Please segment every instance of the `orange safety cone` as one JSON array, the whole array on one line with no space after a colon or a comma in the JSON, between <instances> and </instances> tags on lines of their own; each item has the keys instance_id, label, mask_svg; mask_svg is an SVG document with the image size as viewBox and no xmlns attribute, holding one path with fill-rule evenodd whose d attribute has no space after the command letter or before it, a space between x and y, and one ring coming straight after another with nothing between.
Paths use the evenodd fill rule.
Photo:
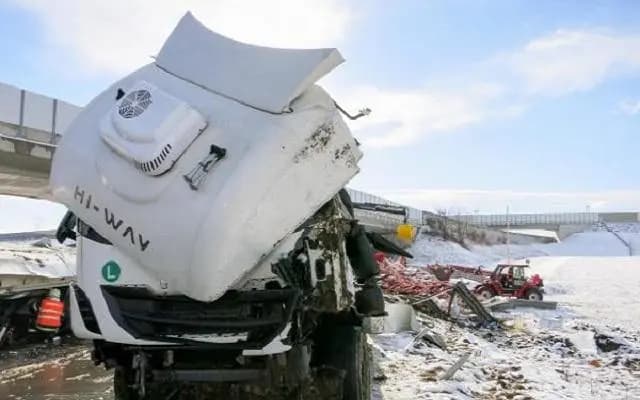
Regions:
<instances>
[{"instance_id":1,"label":"orange safety cone","mask_svg":"<svg viewBox=\"0 0 640 400\"><path fill-rule=\"evenodd\" d=\"M64 310L64 304L61 299L61 293L60 289L55 288L50 290L48 296L43 299L40 305L36 321L36 328L43 331L56 331L60 329L62 325L62 318Z\"/></svg>"}]
</instances>

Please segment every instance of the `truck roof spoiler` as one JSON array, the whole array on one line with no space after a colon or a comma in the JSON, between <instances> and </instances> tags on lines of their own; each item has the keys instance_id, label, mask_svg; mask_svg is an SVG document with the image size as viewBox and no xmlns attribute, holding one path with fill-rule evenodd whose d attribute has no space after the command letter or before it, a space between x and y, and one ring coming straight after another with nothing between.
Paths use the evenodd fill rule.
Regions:
<instances>
[{"instance_id":1,"label":"truck roof spoiler","mask_svg":"<svg viewBox=\"0 0 640 400\"><path fill-rule=\"evenodd\" d=\"M284 49L264 47L246 44L233 40L209 30L189 12L180 21L162 48L156 60L156 65L164 71L228 98L259 110L277 114L288 112L290 103L318 80L344 61L338 50L330 48L320 49Z\"/></svg>"}]
</instances>

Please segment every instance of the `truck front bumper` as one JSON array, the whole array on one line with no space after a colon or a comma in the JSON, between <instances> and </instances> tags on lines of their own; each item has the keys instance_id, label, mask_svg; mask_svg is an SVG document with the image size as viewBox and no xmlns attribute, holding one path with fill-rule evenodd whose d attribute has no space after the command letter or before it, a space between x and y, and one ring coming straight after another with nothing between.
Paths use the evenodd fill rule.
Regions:
<instances>
[{"instance_id":1,"label":"truck front bumper","mask_svg":"<svg viewBox=\"0 0 640 400\"><path fill-rule=\"evenodd\" d=\"M71 291L72 328L78 336L90 339L102 339L113 342L119 342L118 338L110 338L108 332L113 329L101 329L103 325L115 325L134 340L123 344L176 345L187 347L218 348L228 350L242 350L255 351L265 348L284 334L300 297L300 291L293 289L238 291L230 291L214 302L206 303L194 300L184 296L159 296L141 287L110 286L106 285L101 286L101 294L107 309L95 313L94 308L80 288L74 285Z\"/></svg>"}]
</instances>

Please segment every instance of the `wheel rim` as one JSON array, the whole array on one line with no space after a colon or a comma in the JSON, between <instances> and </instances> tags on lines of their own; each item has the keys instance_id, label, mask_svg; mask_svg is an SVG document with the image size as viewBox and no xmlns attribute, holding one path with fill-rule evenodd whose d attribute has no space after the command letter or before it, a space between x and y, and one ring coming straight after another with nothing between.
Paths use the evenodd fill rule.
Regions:
<instances>
[{"instance_id":1,"label":"wheel rim","mask_svg":"<svg viewBox=\"0 0 640 400\"><path fill-rule=\"evenodd\" d=\"M489 299L493 296L492 295L490 291L485 289L480 292L480 297L484 299Z\"/></svg>"},{"instance_id":2,"label":"wheel rim","mask_svg":"<svg viewBox=\"0 0 640 400\"><path fill-rule=\"evenodd\" d=\"M531 293L529 296L529 300L539 300L540 298L540 296L536 293Z\"/></svg>"}]
</instances>

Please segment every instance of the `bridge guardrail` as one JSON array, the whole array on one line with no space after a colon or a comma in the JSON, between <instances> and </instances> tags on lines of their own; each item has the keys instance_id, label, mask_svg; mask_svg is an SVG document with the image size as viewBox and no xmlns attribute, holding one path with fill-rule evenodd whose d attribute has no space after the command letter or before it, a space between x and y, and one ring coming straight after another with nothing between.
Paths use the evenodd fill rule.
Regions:
<instances>
[{"instance_id":1,"label":"bridge guardrail","mask_svg":"<svg viewBox=\"0 0 640 400\"><path fill-rule=\"evenodd\" d=\"M403 207L407 210L407 217L406 222L414 225L422 225L423 217L423 211L419 209L393 202L382 197L358 190L347 188L347 190L353 202L362 203L370 203ZM356 210L356 214L365 216L374 219L387 222L389 224L400 224L405 222L404 218L402 216L379 212L366 210Z\"/></svg>"},{"instance_id":2,"label":"bridge guardrail","mask_svg":"<svg viewBox=\"0 0 640 400\"><path fill-rule=\"evenodd\" d=\"M468 215L450 216L450 218L462 221L473 225L490 227L519 226L552 225L589 225L597 223L600 217L598 213L585 212L583 213L559 213L537 214L511 214L475 215Z\"/></svg>"}]
</instances>

